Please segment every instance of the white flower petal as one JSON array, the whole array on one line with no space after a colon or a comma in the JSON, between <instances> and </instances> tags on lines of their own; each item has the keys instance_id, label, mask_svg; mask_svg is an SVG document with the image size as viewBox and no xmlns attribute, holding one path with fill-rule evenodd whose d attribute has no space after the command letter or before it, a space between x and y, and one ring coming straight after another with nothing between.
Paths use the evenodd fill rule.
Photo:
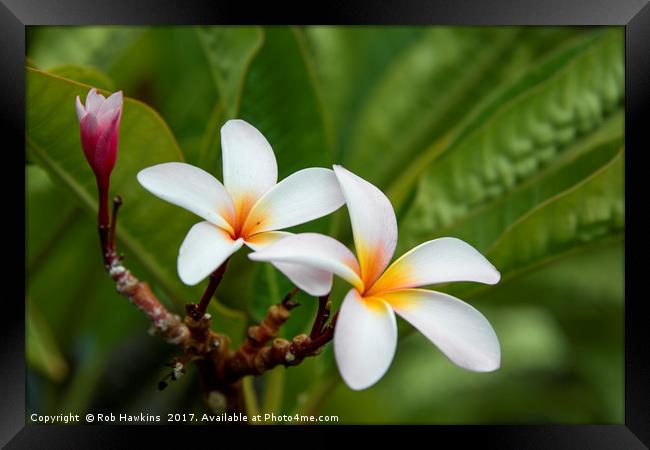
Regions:
<instances>
[{"instance_id":1,"label":"white flower petal","mask_svg":"<svg viewBox=\"0 0 650 450\"><path fill-rule=\"evenodd\" d=\"M272 148L264 136L253 126L242 120L228 120L221 129L221 133L223 168L224 185L231 195L239 218L243 220L257 200L277 182L277 164Z\"/></svg>"},{"instance_id":2,"label":"white flower petal","mask_svg":"<svg viewBox=\"0 0 650 450\"><path fill-rule=\"evenodd\" d=\"M76 112L79 122L82 118L86 111L81 101L79 96L77 96L76 99Z\"/></svg>"},{"instance_id":3,"label":"white flower petal","mask_svg":"<svg viewBox=\"0 0 650 450\"><path fill-rule=\"evenodd\" d=\"M171 203L184 208L212 223L232 232L234 228L230 225L234 220L234 209L232 201L224 186L213 176L200 168L185 163L171 162L155 165L141 170L137 175L137 179L143 187L155 195Z\"/></svg>"},{"instance_id":4,"label":"white flower petal","mask_svg":"<svg viewBox=\"0 0 650 450\"><path fill-rule=\"evenodd\" d=\"M500 365L500 347L498 339L494 330L486 318L478 311L470 305L452 296L437 292L419 289L409 289L382 294L381 298L387 301L398 314L410 323L430 340L455 364L466 369L479 372L487 372L497 370Z\"/></svg>"},{"instance_id":5,"label":"white flower petal","mask_svg":"<svg viewBox=\"0 0 650 450\"><path fill-rule=\"evenodd\" d=\"M359 275L359 266L352 252L342 244L331 237L315 233L301 233L284 238L273 244L259 251L249 254L249 258L256 261L265 261L275 263L286 263L299 264L336 274L360 290L364 289Z\"/></svg>"},{"instance_id":6,"label":"white flower petal","mask_svg":"<svg viewBox=\"0 0 650 450\"><path fill-rule=\"evenodd\" d=\"M363 299L356 290L352 289L348 293L342 303L335 327L333 342L336 362L343 379L350 388L357 390L365 389L376 383L387 371L393 359L397 343L397 329L396 320L393 312L388 305L378 298L369 298Z\"/></svg>"},{"instance_id":7,"label":"white flower petal","mask_svg":"<svg viewBox=\"0 0 650 450\"><path fill-rule=\"evenodd\" d=\"M326 271L300 264L275 262L273 265L292 281L298 288L312 296L318 297L326 295L331 291L333 280L333 276L331 272Z\"/></svg>"},{"instance_id":8,"label":"white flower petal","mask_svg":"<svg viewBox=\"0 0 650 450\"><path fill-rule=\"evenodd\" d=\"M86 102L85 106L87 111L93 114L97 114L100 107L105 100L105 97L97 92L96 88L92 88L88 93L86 98Z\"/></svg>"},{"instance_id":9,"label":"white flower petal","mask_svg":"<svg viewBox=\"0 0 650 450\"><path fill-rule=\"evenodd\" d=\"M387 197L375 186L342 167L335 165L334 170L338 179L347 204L358 258L361 269L362 277L365 286L370 286L383 272L393 255L397 239L397 226L395 214L391 204Z\"/></svg>"},{"instance_id":10,"label":"white flower petal","mask_svg":"<svg viewBox=\"0 0 650 450\"><path fill-rule=\"evenodd\" d=\"M245 240L246 245L250 248L255 251L260 251L276 243L280 240L295 234L291 233L282 231L272 231L270 232L265 232L256 234L248 237Z\"/></svg>"},{"instance_id":11,"label":"white flower petal","mask_svg":"<svg viewBox=\"0 0 650 450\"><path fill-rule=\"evenodd\" d=\"M282 229L307 222L331 213L341 207L345 201L342 195L337 179L332 170L323 168L308 168L296 172L286 178L266 192L251 209L243 229L243 235L266 231Z\"/></svg>"},{"instance_id":12,"label":"white flower petal","mask_svg":"<svg viewBox=\"0 0 650 450\"><path fill-rule=\"evenodd\" d=\"M272 264L293 282L297 287L311 295L316 296L322 296L328 294L331 290L333 278L332 273L302 264L273 262ZM292 233L277 231L271 231L256 234L251 237L247 238L245 242L247 246L255 251L259 251L280 240L293 235Z\"/></svg>"},{"instance_id":13,"label":"white flower petal","mask_svg":"<svg viewBox=\"0 0 650 450\"><path fill-rule=\"evenodd\" d=\"M226 231L208 222L199 222L192 227L185 238L180 248L177 263L178 275L186 285L196 285L220 266L228 257L241 248L244 243L242 239L233 240Z\"/></svg>"},{"instance_id":14,"label":"white flower petal","mask_svg":"<svg viewBox=\"0 0 650 450\"><path fill-rule=\"evenodd\" d=\"M470 281L496 285L500 278L499 272L485 257L469 244L457 238L445 237L426 242L414 248L395 261L377 281L370 290L370 294L378 294L383 291L401 289L422 286L431 284L461 281Z\"/></svg>"}]
</instances>

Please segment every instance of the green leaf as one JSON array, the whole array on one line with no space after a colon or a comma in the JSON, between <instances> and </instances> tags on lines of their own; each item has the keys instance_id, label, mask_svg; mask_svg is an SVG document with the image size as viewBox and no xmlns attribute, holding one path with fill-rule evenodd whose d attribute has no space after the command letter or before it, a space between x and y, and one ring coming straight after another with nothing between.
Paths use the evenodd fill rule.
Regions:
<instances>
[{"instance_id":1,"label":"green leaf","mask_svg":"<svg viewBox=\"0 0 650 450\"><path fill-rule=\"evenodd\" d=\"M621 151L611 162L576 186L548 200L521 218L508 229L487 253L488 259L501 271L503 278L509 278L535 264L539 264L560 254L583 247L604 239L621 236L624 229L624 185L623 152Z\"/></svg>"},{"instance_id":2,"label":"green leaf","mask_svg":"<svg viewBox=\"0 0 650 450\"><path fill-rule=\"evenodd\" d=\"M313 166L331 167L331 150L320 93L317 89L313 67L300 30L287 27L270 27L265 29L265 43L251 64L243 87L239 117L251 123L263 133L273 148L277 159L280 179L300 169Z\"/></svg>"},{"instance_id":3,"label":"green leaf","mask_svg":"<svg viewBox=\"0 0 650 450\"><path fill-rule=\"evenodd\" d=\"M114 83L108 75L93 67L68 64L63 64L50 68L48 72L61 77L69 79L101 89L110 91L112 92L116 90Z\"/></svg>"},{"instance_id":4,"label":"green leaf","mask_svg":"<svg viewBox=\"0 0 650 450\"><path fill-rule=\"evenodd\" d=\"M132 258L136 258L147 271L149 276L163 288L169 296L181 302L192 290L182 288L175 271L178 248L189 228L197 220L190 214L153 196L140 187L136 180L137 171L160 162L183 160L182 155L169 129L161 118L151 109L142 103L126 98L124 104L117 163L111 179L111 191L122 196L125 203L120 213L118 233L121 248ZM27 144L29 152L50 175L73 193L80 205L91 211L96 211L96 190L94 177L81 151L79 140L79 127L74 110L74 100L77 95L85 95L89 87L73 81L27 68ZM194 289L194 297L199 293Z\"/></svg>"},{"instance_id":5,"label":"green leaf","mask_svg":"<svg viewBox=\"0 0 650 450\"><path fill-rule=\"evenodd\" d=\"M27 306L26 323L26 356L28 365L38 370L56 382L62 381L68 373L69 368L58 345L56 339L48 325L47 321L37 309L33 303L26 299Z\"/></svg>"},{"instance_id":6,"label":"green leaf","mask_svg":"<svg viewBox=\"0 0 650 450\"><path fill-rule=\"evenodd\" d=\"M46 171L38 166L29 163L25 170L27 191L26 196L26 203L28 207L26 213L26 249L27 271L30 275L41 265L47 261L51 249L56 245L62 234L67 231L71 223L78 214L73 202L67 200L68 193L63 189L56 187L51 181Z\"/></svg>"},{"instance_id":7,"label":"green leaf","mask_svg":"<svg viewBox=\"0 0 650 450\"><path fill-rule=\"evenodd\" d=\"M472 210L480 207L511 190L555 161L578 139L596 131L621 109L623 96L623 44L621 30L611 30L584 38L553 55L527 73L515 83L507 86L483 104L453 133L440 140L411 164L411 169L405 171L389 191L393 200L398 204L408 190L412 179L428 167L419 184L415 209L426 203L428 223L432 230L447 226Z\"/></svg>"},{"instance_id":8,"label":"green leaf","mask_svg":"<svg viewBox=\"0 0 650 450\"><path fill-rule=\"evenodd\" d=\"M360 111L385 71L399 54L424 32L424 27L366 27L310 26L304 30L314 62L315 68L323 94L323 98L336 139L335 144L335 161L340 162L341 151L348 147Z\"/></svg>"},{"instance_id":9,"label":"green leaf","mask_svg":"<svg viewBox=\"0 0 650 450\"><path fill-rule=\"evenodd\" d=\"M140 99L153 106L169 125L184 152L188 163L196 165L200 163L201 141L207 126L218 130L220 124L212 125L208 123L214 109L220 102L219 94L211 77L209 64L198 36L194 27L155 27L148 30L120 59L119 64L114 66L112 70L116 80L129 96ZM213 160L202 168L213 172L217 163Z\"/></svg>"},{"instance_id":10,"label":"green leaf","mask_svg":"<svg viewBox=\"0 0 650 450\"><path fill-rule=\"evenodd\" d=\"M235 118L239 109L244 78L253 58L260 48L264 39L264 35L261 28L254 26L248 27L214 26L212 27L200 27L196 30L209 62L211 74L220 95L220 99L226 111L226 118Z\"/></svg>"},{"instance_id":11,"label":"green leaf","mask_svg":"<svg viewBox=\"0 0 650 450\"><path fill-rule=\"evenodd\" d=\"M480 251L486 251L506 229L510 225L520 217L544 201L572 187L604 166L617 156L623 146L622 135L623 129L622 114L617 114L611 122L613 133L607 128L600 129L605 133L594 133L586 141L580 140L554 164L544 169L512 190L496 198L492 201L459 217L456 221L441 229L437 229L431 225L431 203L423 202L423 197L419 198L417 203L402 220L400 228L402 238L397 253L402 254L420 243L437 237L452 236L468 241Z\"/></svg>"},{"instance_id":12,"label":"green leaf","mask_svg":"<svg viewBox=\"0 0 650 450\"><path fill-rule=\"evenodd\" d=\"M528 63L535 61L571 34L563 30L538 30L519 28L469 28L433 27L424 30L396 55L377 79L359 111L354 125L342 150L343 163L351 170L381 187L388 185L400 171L411 163L414 156L441 136L467 114L467 106L490 94L496 85L513 77ZM466 61L472 61L472 70L467 70Z\"/></svg>"},{"instance_id":13,"label":"green leaf","mask_svg":"<svg viewBox=\"0 0 650 450\"><path fill-rule=\"evenodd\" d=\"M110 67L119 57L143 32L143 27L84 26L86 27L51 27L31 27L28 42L28 55L40 68L49 69L60 64L72 64L94 66L108 72Z\"/></svg>"}]
</instances>

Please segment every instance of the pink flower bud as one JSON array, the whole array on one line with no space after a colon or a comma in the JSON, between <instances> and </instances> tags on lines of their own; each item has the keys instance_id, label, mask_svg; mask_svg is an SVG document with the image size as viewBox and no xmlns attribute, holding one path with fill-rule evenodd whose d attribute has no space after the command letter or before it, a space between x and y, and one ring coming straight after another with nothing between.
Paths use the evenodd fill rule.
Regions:
<instances>
[{"instance_id":1,"label":"pink flower bud","mask_svg":"<svg viewBox=\"0 0 650 450\"><path fill-rule=\"evenodd\" d=\"M117 153L118 136L122 110L122 91L117 92L106 98L93 88L87 95L85 108L78 95L76 99L76 110L80 125L81 144L86 158L97 178L99 184L107 186L110 174L115 164Z\"/></svg>"},{"instance_id":2,"label":"pink flower bud","mask_svg":"<svg viewBox=\"0 0 650 450\"><path fill-rule=\"evenodd\" d=\"M99 211L98 220L100 225L108 225L108 213L107 206L110 175L116 162L119 129L121 119L123 98L121 90L106 98L93 88L87 94L85 107L81 102L78 95L76 99L76 111L80 124L81 143L86 158L96 177L99 193Z\"/></svg>"}]
</instances>

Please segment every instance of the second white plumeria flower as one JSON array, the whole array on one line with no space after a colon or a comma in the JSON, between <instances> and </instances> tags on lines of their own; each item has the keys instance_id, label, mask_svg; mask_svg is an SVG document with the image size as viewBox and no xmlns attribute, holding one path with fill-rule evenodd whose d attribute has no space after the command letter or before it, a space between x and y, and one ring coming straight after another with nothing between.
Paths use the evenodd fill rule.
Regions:
<instances>
[{"instance_id":1,"label":"second white plumeria flower","mask_svg":"<svg viewBox=\"0 0 650 450\"><path fill-rule=\"evenodd\" d=\"M228 258L245 244L253 250L258 250L291 234L277 230L304 223L329 214L343 205L344 199L333 171L325 168L309 168L297 171L277 184L277 164L272 148L264 136L253 126L242 120L228 120L221 129L223 171L224 185L203 169L184 163L174 162L160 164L141 170L136 177L142 186L160 198L184 208L205 219L192 227L180 247L177 263L179 276L185 284L194 285L206 278ZM331 274L316 269L290 264L273 264L297 284L306 283L322 294L331 288Z\"/></svg>"},{"instance_id":2,"label":"second white plumeria flower","mask_svg":"<svg viewBox=\"0 0 650 450\"><path fill-rule=\"evenodd\" d=\"M390 366L396 349L397 337L396 312L426 336L455 364L469 370L484 372L496 370L500 365L500 345L493 328L484 316L469 304L447 294L415 288L426 285L459 281L470 281L492 284L499 282L500 275L496 268L472 246L456 238L440 238L421 244L405 254L387 268L396 247L397 229L395 213L388 198L376 187L340 166L333 166L346 201L352 226L357 257L345 246L331 237L314 233L296 234L249 255L250 259L286 264L300 264L336 274L354 286L347 294L341 306L334 334L334 351L339 370L345 382L353 389L365 389L378 381ZM299 287L311 293L310 286L297 283Z\"/></svg>"}]
</instances>

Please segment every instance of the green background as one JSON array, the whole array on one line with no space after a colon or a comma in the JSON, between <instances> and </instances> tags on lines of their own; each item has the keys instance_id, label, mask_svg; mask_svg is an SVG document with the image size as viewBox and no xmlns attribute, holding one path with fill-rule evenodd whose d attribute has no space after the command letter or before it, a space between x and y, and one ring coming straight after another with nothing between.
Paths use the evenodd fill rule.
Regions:
<instances>
[{"instance_id":1,"label":"green background","mask_svg":"<svg viewBox=\"0 0 650 450\"><path fill-rule=\"evenodd\" d=\"M219 129L225 120L236 117L249 121L268 138L277 156L280 179L300 168L339 163L380 187L390 198L398 215L399 238L396 256L425 240L454 235L479 248L501 272L503 280L495 286L461 283L438 287L476 306L494 326L502 346L502 367L494 373L471 373L453 365L421 335L399 320L400 338L394 362L385 377L368 391L348 390L337 373L331 349L297 367L276 369L249 382L253 409L263 412L337 414L343 423L623 423L624 39L623 28L583 27L29 27L26 66L27 309L28 411L43 414L100 412L165 414L202 411L199 383L194 369L160 393L156 387L176 349L148 335L145 317L117 293L102 267L95 222L96 206L94 180L81 152L73 99L93 86L108 91L124 90L125 100L117 164L112 179L112 193L123 197L117 244L135 275L149 282L168 308L181 313L184 303L197 301L204 286L187 287L177 278L175 258L186 232L198 218L145 192L134 178L139 169L159 162L182 160L221 176ZM234 258L210 308L217 328L240 342L245 329L292 288L270 265L250 262L241 251ZM351 244L347 213L344 207L335 214L295 229L325 232ZM300 293L300 304L283 331L288 338L309 328L316 301ZM337 307L348 286L336 280L332 297Z\"/></svg>"}]
</instances>

